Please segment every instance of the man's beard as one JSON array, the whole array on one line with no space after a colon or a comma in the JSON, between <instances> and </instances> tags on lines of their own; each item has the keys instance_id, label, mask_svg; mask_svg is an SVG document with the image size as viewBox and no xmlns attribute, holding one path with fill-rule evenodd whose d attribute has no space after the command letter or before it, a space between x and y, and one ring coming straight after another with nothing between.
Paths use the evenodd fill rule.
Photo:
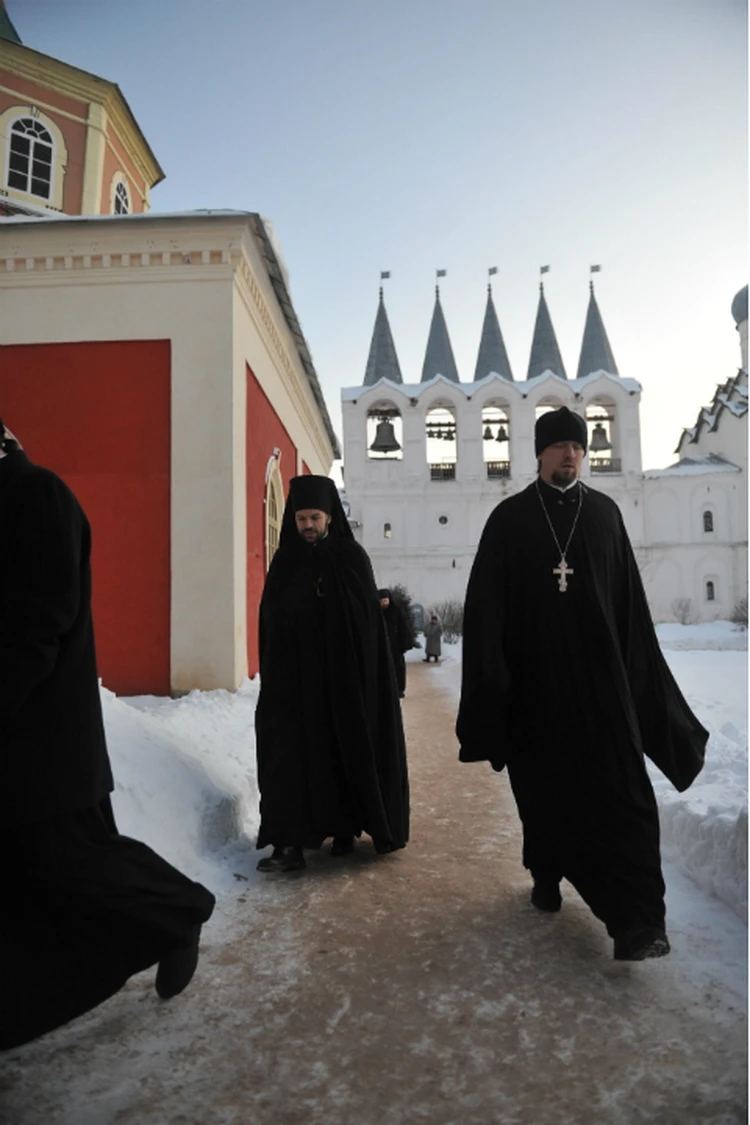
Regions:
<instances>
[{"instance_id":1,"label":"man's beard","mask_svg":"<svg viewBox=\"0 0 750 1125\"><path fill-rule=\"evenodd\" d=\"M306 542L310 544L315 545L328 534L328 528L321 530L315 528L311 528L299 532L301 538Z\"/></svg>"},{"instance_id":2,"label":"man's beard","mask_svg":"<svg viewBox=\"0 0 750 1125\"><path fill-rule=\"evenodd\" d=\"M551 482L558 487L565 487L571 485L577 478L578 474L576 469L572 467L568 469L561 469L553 471L551 478Z\"/></svg>"}]
</instances>

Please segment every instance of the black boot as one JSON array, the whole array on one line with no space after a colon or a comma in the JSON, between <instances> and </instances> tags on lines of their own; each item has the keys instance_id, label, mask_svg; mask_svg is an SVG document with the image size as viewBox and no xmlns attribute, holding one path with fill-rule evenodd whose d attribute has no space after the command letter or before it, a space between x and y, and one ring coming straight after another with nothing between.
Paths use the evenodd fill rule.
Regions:
<instances>
[{"instance_id":1,"label":"black boot","mask_svg":"<svg viewBox=\"0 0 750 1125\"><path fill-rule=\"evenodd\" d=\"M267 873L272 872L285 872L303 869L307 866L304 857L302 847L296 846L274 846L272 855L262 858L257 865L257 870Z\"/></svg>"},{"instance_id":2,"label":"black boot","mask_svg":"<svg viewBox=\"0 0 750 1125\"><path fill-rule=\"evenodd\" d=\"M670 945L665 931L653 926L635 925L614 935L614 959L626 961L637 961L664 956L670 953Z\"/></svg>"},{"instance_id":3,"label":"black boot","mask_svg":"<svg viewBox=\"0 0 750 1125\"><path fill-rule=\"evenodd\" d=\"M352 853L354 849L354 836L348 836L346 837L334 837L331 845L330 852L330 856L345 856Z\"/></svg>"}]
</instances>

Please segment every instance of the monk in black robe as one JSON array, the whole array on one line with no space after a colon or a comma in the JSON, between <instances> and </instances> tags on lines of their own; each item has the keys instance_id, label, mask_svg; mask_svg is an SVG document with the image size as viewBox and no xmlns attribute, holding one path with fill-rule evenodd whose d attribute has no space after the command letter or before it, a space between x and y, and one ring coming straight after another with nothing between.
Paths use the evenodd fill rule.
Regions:
<instances>
[{"instance_id":1,"label":"monk in black robe","mask_svg":"<svg viewBox=\"0 0 750 1125\"><path fill-rule=\"evenodd\" d=\"M634 961L668 953L657 807L644 759L646 754L681 792L689 786L702 767L707 734L691 712L673 678L659 648L633 552L617 505L577 479L587 443L586 421L564 408L539 417L535 435L540 477L525 490L502 502L487 520L469 580L464 621L462 694L457 725L461 761L489 760L497 771L506 765L524 829L523 861L534 881L531 902L541 910L559 911L561 878L571 882L614 939L614 958Z\"/></svg>"},{"instance_id":2,"label":"monk in black robe","mask_svg":"<svg viewBox=\"0 0 750 1125\"><path fill-rule=\"evenodd\" d=\"M384 620L400 698L405 697L406 681L405 653L413 647L411 632L401 605L393 599L390 589L382 588L378 592Z\"/></svg>"},{"instance_id":3,"label":"monk in black robe","mask_svg":"<svg viewBox=\"0 0 750 1125\"><path fill-rule=\"evenodd\" d=\"M166 1000L186 988L197 965L200 929L213 910L214 895L186 877L144 844L118 834L109 801L113 783L103 726L91 610L91 526L72 492L56 474L31 463L11 433L0 424L0 863L0 1050L20 1045L86 1012L119 990L131 975L157 963L156 990Z\"/></svg>"},{"instance_id":4,"label":"monk in black robe","mask_svg":"<svg viewBox=\"0 0 750 1125\"><path fill-rule=\"evenodd\" d=\"M259 861L259 871L291 871L306 866L303 848L320 848L325 839L333 836L332 855L348 854L363 831L370 835L378 854L402 848L408 840L409 804L406 756L397 686L371 565L365 551L355 542L333 481L318 475L292 478L278 546L269 569L260 608L260 693L256 713L256 737L261 819L257 848L273 845L273 853Z\"/></svg>"}]
</instances>

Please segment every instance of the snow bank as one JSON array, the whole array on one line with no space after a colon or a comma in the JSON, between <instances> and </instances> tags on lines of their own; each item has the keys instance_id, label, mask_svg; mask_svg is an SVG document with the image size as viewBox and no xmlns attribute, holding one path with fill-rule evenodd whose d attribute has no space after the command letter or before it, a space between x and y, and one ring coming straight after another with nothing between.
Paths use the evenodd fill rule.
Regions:
<instances>
[{"instance_id":1,"label":"snow bank","mask_svg":"<svg viewBox=\"0 0 750 1125\"><path fill-rule=\"evenodd\" d=\"M214 890L217 884L216 866L226 846L239 839L256 837L259 821L253 721L259 683L246 680L235 694L224 691L192 692L178 700L149 696L121 699L102 687L104 718L116 787L112 802L120 832L144 841L189 876L210 882Z\"/></svg>"},{"instance_id":2,"label":"snow bank","mask_svg":"<svg viewBox=\"0 0 750 1125\"><path fill-rule=\"evenodd\" d=\"M663 650L722 650L747 651L748 631L728 621L720 620L715 622L691 625L684 625L677 623L664 623L656 625L656 633Z\"/></svg>"},{"instance_id":3,"label":"snow bank","mask_svg":"<svg viewBox=\"0 0 750 1125\"><path fill-rule=\"evenodd\" d=\"M748 758L747 707L747 652L702 650L680 645L664 652L672 671L695 714L709 732L704 768L689 790L680 795L653 766L650 772L659 804L664 856L702 888L722 900L741 917L747 917L747 780Z\"/></svg>"}]
</instances>

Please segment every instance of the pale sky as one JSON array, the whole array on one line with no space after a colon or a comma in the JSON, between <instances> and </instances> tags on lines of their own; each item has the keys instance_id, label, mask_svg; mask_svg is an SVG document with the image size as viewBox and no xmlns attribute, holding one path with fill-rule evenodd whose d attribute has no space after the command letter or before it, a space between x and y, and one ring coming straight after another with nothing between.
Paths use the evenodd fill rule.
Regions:
<instances>
[{"instance_id":1,"label":"pale sky","mask_svg":"<svg viewBox=\"0 0 750 1125\"><path fill-rule=\"evenodd\" d=\"M258 211L274 221L291 277L292 297L310 347L335 428L341 436L340 388L362 383L376 308L380 270L391 270L386 303L405 382L419 382L433 304L435 269L446 269L441 298L462 382L472 379L484 310L488 266L498 266L493 293L515 378L525 380L538 295L539 266L550 264L544 288L568 375L575 377L587 305L590 264L602 264L595 289L619 371L643 384L641 411L644 468L669 464L680 433L740 363L738 338L730 312L731 298L747 280L747 13L740 0L334 0L57 0L7 0L7 7L24 44L118 83L168 177L152 194L153 211L230 208Z\"/></svg>"}]
</instances>

